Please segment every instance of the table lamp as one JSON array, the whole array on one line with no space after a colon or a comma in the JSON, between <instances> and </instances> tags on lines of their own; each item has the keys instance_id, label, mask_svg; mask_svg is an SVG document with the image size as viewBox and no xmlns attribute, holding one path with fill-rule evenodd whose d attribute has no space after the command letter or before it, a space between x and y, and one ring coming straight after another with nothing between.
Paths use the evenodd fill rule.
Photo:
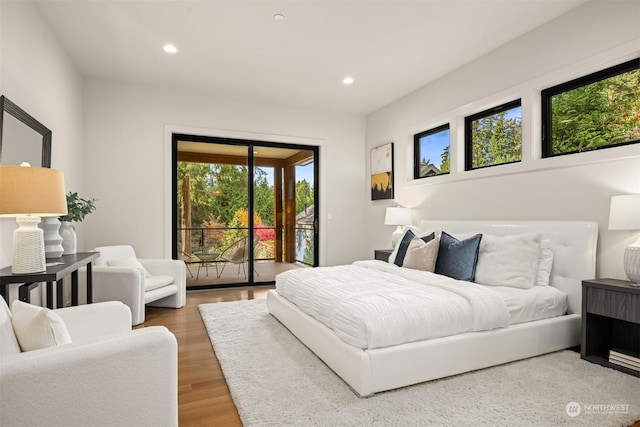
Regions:
<instances>
[{"instance_id":1,"label":"table lamp","mask_svg":"<svg viewBox=\"0 0 640 427\"><path fill-rule=\"evenodd\" d=\"M386 207L385 221L385 225L395 225L397 226L396 230L392 233L392 244L394 248L398 243L402 237L403 233L402 226L405 226L411 224L411 211L409 208L397 207Z\"/></svg>"},{"instance_id":2,"label":"table lamp","mask_svg":"<svg viewBox=\"0 0 640 427\"><path fill-rule=\"evenodd\" d=\"M9 217L15 217L19 227L13 231L13 255L12 274L25 274L46 271L43 230L38 227L41 217L58 216L67 214L67 210L64 181L64 177L61 171L48 168L36 167L30 167L27 162L19 166L0 166L0 216Z\"/></svg>"},{"instance_id":3,"label":"table lamp","mask_svg":"<svg viewBox=\"0 0 640 427\"><path fill-rule=\"evenodd\" d=\"M640 230L640 194L632 194L630 195L618 195L611 198L609 221L609 230ZM632 286L640 286L640 235L637 240L626 248L623 259L624 269L630 281Z\"/></svg>"}]
</instances>

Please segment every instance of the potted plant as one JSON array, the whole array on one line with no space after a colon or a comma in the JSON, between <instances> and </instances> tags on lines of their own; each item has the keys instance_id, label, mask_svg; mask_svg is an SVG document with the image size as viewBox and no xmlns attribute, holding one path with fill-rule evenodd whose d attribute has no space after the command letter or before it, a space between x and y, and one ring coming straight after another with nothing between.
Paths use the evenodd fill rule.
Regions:
<instances>
[{"instance_id":1,"label":"potted plant","mask_svg":"<svg viewBox=\"0 0 640 427\"><path fill-rule=\"evenodd\" d=\"M83 221L86 215L95 211L95 199L86 199L80 198L76 192L69 192L66 197L68 214L58 218L61 220L60 233L63 239L62 245L64 250L64 255L75 254L77 243L75 230L71 222L79 222Z\"/></svg>"}]
</instances>

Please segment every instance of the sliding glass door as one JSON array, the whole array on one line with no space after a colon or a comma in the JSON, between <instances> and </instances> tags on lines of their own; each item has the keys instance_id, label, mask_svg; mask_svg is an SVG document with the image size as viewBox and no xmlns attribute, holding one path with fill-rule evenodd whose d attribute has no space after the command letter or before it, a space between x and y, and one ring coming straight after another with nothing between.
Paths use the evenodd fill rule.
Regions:
<instances>
[{"instance_id":1,"label":"sliding glass door","mask_svg":"<svg viewBox=\"0 0 640 427\"><path fill-rule=\"evenodd\" d=\"M318 225L315 215L317 211L317 147L173 134L174 172L174 225L173 248L175 258L184 260L187 267L187 284L189 289L274 283L277 273L290 269L318 265Z\"/></svg>"}]
</instances>

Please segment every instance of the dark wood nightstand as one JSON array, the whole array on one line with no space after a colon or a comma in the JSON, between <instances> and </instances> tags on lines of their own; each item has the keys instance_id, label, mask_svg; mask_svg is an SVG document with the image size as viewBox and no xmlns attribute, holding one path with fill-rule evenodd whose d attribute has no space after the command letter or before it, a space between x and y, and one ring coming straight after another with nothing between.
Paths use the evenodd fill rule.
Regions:
<instances>
[{"instance_id":1,"label":"dark wood nightstand","mask_svg":"<svg viewBox=\"0 0 640 427\"><path fill-rule=\"evenodd\" d=\"M374 250L374 259L383 261L388 262L389 257L393 251L393 249L378 249Z\"/></svg>"},{"instance_id":2,"label":"dark wood nightstand","mask_svg":"<svg viewBox=\"0 0 640 427\"><path fill-rule=\"evenodd\" d=\"M626 281L611 279L595 279L582 281L582 334L581 357L586 360L636 376L640 378L640 369L629 368L610 361L610 350L614 350L624 354L635 354L637 359L640 352L640 287L633 287Z\"/></svg>"}]
</instances>

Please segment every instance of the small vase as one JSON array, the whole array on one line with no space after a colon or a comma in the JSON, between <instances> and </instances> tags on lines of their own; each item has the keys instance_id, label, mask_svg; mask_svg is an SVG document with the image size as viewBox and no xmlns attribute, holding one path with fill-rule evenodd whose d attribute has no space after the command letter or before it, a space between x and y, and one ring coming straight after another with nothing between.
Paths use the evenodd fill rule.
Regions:
<instances>
[{"instance_id":1,"label":"small vase","mask_svg":"<svg viewBox=\"0 0 640 427\"><path fill-rule=\"evenodd\" d=\"M46 217L41 220L40 226L43 230L44 234L45 254L47 259L54 258L58 258L63 255L64 249L62 245L63 240L59 233L61 223L57 217Z\"/></svg>"},{"instance_id":2,"label":"small vase","mask_svg":"<svg viewBox=\"0 0 640 427\"><path fill-rule=\"evenodd\" d=\"M63 255L69 255L76 254L76 249L77 243L75 230L71 222L63 221L60 227L59 233L63 237L62 246L64 251Z\"/></svg>"}]
</instances>

